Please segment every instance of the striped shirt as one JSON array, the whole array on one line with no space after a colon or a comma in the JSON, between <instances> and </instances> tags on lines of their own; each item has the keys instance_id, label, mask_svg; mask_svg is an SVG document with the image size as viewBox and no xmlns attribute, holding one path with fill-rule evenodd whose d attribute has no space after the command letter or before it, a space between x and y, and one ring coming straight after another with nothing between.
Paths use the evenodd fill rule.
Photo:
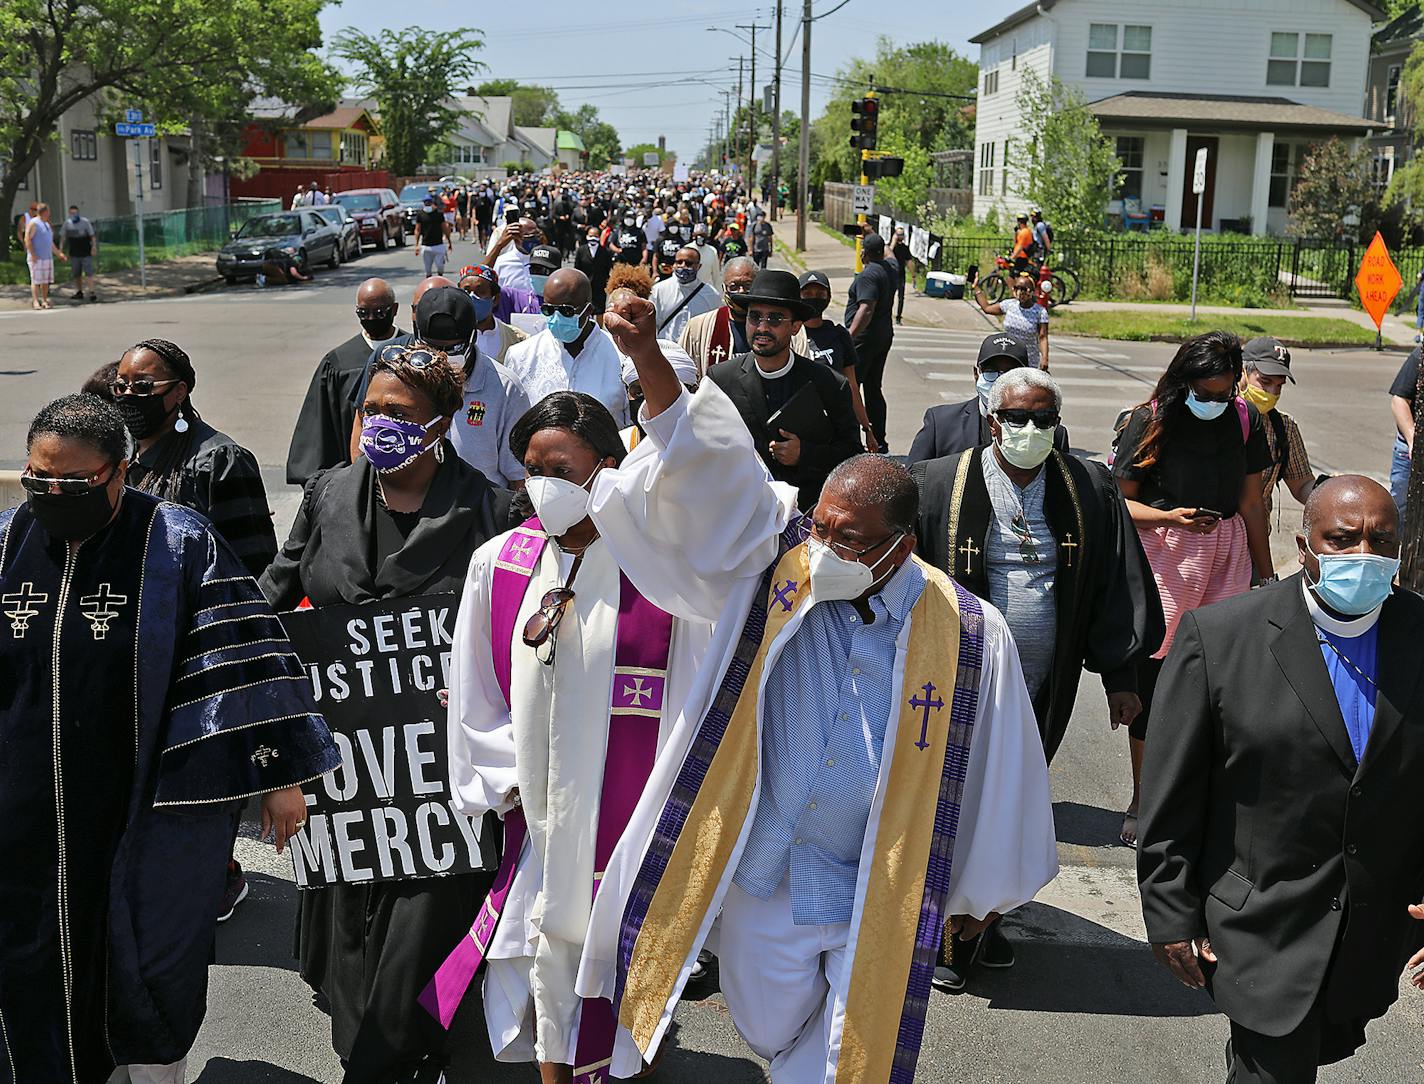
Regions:
<instances>
[{"instance_id":1,"label":"striped shirt","mask_svg":"<svg viewBox=\"0 0 1424 1084\"><path fill-rule=\"evenodd\" d=\"M850 921L861 851L878 778L895 677L898 636L926 584L922 571L907 561L869 601L875 620L865 625L850 602L825 602L814 605L772 666L764 687L760 798L734 882L750 894L767 900L788 876L795 925L825 925Z\"/></svg>"},{"instance_id":2,"label":"striped shirt","mask_svg":"<svg viewBox=\"0 0 1424 1084\"><path fill-rule=\"evenodd\" d=\"M1272 464L1262 473L1266 516L1271 515L1275 490L1278 482L1284 481L1287 485L1313 475L1305 445L1297 424L1291 416L1277 410L1262 415L1264 433ZM1271 416L1273 412L1283 424L1285 438L1284 452L1278 446L1276 428Z\"/></svg>"}]
</instances>

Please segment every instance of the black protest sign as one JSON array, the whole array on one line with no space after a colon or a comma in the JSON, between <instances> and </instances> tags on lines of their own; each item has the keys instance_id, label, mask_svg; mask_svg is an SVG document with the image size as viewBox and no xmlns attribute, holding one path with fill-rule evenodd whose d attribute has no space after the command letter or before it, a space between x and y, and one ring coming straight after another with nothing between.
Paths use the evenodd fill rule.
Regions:
<instances>
[{"instance_id":1,"label":"black protest sign","mask_svg":"<svg viewBox=\"0 0 1424 1084\"><path fill-rule=\"evenodd\" d=\"M446 715L437 694L449 686L450 655L458 595L442 594L372 603L301 610L282 615L282 622L310 678L317 707L330 726L343 761L339 767L303 787L309 812L291 847L298 886L305 888L465 873L483 868L478 822L454 810L449 792Z\"/></svg>"}]
</instances>

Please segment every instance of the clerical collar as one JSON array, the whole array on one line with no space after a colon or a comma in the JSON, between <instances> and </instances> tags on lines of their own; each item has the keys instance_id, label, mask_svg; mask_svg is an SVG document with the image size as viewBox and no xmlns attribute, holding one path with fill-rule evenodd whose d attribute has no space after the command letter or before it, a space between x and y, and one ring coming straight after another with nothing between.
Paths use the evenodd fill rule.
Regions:
<instances>
[{"instance_id":1,"label":"clerical collar","mask_svg":"<svg viewBox=\"0 0 1424 1084\"><path fill-rule=\"evenodd\" d=\"M400 332L394 328L391 336L378 340L372 339L363 328L361 332L363 338L372 350L376 350L383 346L392 342L400 336Z\"/></svg>"},{"instance_id":2,"label":"clerical collar","mask_svg":"<svg viewBox=\"0 0 1424 1084\"><path fill-rule=\"evenodd\" d=\"M1309 588L1306 577L1302 575L1301 586L1309 613L1315 625L1323 631L1344 638L1351 639L1365 634L1376 624L1382 611L1383 603L1366 614L1348 620L1337 617L1327 612Z\"/></svg>"},{"instance_id":3,"label":"clerical collar","mask_svg":"<svg viewBox=\"0 0 1424 1084\"><path fill-rule=\"evenodd\" d=\"M759 363L754 363L760 376L765 379L774 380L782 378L786 376L790 373L795 361L795 354L792 353L788 355L787 363L780 369L773 371L768 371L762 368Z\"/></svg>"}]
</instances>

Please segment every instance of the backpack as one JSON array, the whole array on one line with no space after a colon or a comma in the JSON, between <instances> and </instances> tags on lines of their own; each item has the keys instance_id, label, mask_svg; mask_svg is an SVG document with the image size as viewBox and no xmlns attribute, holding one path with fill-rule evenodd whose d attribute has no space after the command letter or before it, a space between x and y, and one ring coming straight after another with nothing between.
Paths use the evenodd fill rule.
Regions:
<instances>
[{"instance_id":1,"label":"backpack","mask_svg":"<svg viewBox=\"0 0 1424 1084\"><path fill-rule=\"evenodd\" d=\"M1113 426L1114 433L1107 461L1109 468L1115 464L1121 438L1135 408L1129 408L1120 412ZM1243 445L1248 442L1250 431L1249 416L1246 402L1238 395L1233 400L1241 429ZM1283 438L1277 446L1284 447L1283 437L1284 428L1283 423L1279 423L1278 435ZM1156 399L1150 402L1155 415Z\"/></svg>"}]
</instances>

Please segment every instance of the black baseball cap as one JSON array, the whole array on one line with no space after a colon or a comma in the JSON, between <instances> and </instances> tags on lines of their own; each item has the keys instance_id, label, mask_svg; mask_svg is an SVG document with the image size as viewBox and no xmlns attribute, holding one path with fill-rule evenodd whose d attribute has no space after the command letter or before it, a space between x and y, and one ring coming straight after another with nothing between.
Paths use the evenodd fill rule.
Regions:
<instances>
[{"instance_id":1,"label":"black baseball cap","mask_svg":"<svg viewBox=\"0 0 1424 1084\"><path fill-rule=\"evenodd\" d=\"M456 286L430 288L423 294L416 308L415 321L417 336L425 342L466 342L474 334L478 322L473 303L468 295Z\"/></svg>"},{"instance_id":2,"label":"black baseball cap","mask_svg":"<svg viewBox=\"0 0 1424 1084\"><path fill-rule=\"evenodd\" d=\"M811 285L816 285L824 288L829 291L831 289L828 277L821 271L808 271L801 275L799 279L799 287L803 289Z\"/></svg>"},{"instance_id":3,"label":"black baseball cap","mask_svg":"<svg viewBox=\"0 0 1424 1084\"><path fill-rule=\"evenodd\" d=\"M982 370L988 362L998 359L1007 359L1015 362L1015 367L1029 365L1027 348L1020 342L1007 335L1000 333L985 337L978 352L977 366Z\"/></svg>"},{"instance_id":4,"label":"black baseball cap","mask_svg":"<svg viewBox=\"0 0 1424 1084\"><path fill-rule=\"evenodd\" d=\"M545 244L534 245L530 253L529 264L531 272L538 268L540 273L546 272L551 273L562 267L563 255L560 249L554 246Z\"/></svg>"},{"instance_id":5,"label":"black baseball cap","mask_svg":"<svg viewBox=\"0 0 1424 1084\"><path fill-rule=\"evenodd\" d=\"M1242 352L1244 365L1270 376L1285 376L1292 384L1297 383L1290 369L1291 357L1289 349L1276 339L1268 336L1252 338L1245 345Z\"/></svg>"}]
</instances>

